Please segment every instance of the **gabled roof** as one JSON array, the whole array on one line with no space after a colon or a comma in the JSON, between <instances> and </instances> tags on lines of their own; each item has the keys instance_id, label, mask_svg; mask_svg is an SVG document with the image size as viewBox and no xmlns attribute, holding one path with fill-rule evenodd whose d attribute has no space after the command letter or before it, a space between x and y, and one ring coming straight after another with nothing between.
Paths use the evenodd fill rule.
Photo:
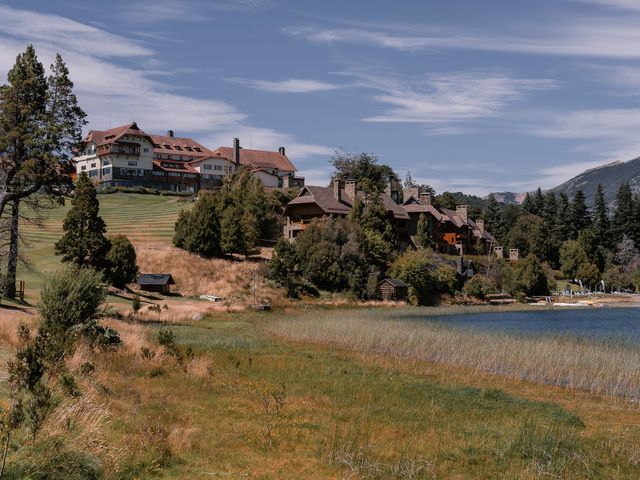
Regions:
<instances>
[{"instance_id":1,"label":"gabled roof","mask_svg":"<svg viewBox=\"0 0 640 480\"><path fill-rule=\"evenodd\" d=\"M160 154L181 155L185 156L200 157L206 158L214 156L213 152L198 142L188 137L181 137L158 135L150 135L151 138L154 144L154 154Z\"/></svg>"},{"instance_id":2,"label":"gabled roof","mask_svg":"<svg viewBox=\"0 0 640 480\"><path fill-rule=\"evenodd\" d=\"M274 168L283 171L295 172L297 170L287 156L277 151L269 151L240 148L240 164L254 167L269 168ZM213 154L218 154L223 157L227 158L234 159L234 152L233 147L220 147L213 151Z\"/></svg>"},{"instance_id":3,"label":"gabled roof","mask_svg":"<svg viewBox=\"0 0 640 480\"><path fill-rule=\"evenodd\" d=\"M171 172L196 173L198 172L191 164L191 162L172 161L173 163L179 164L184 166L184 168L178 168L168 167L161 164L164 162L172 162L171 160L153 160L153 165L159 169L164 171Z\"/></svg>"},{"instance_id":4,"label":"gabled roof","mask_svg":"<svg viewBox=\"0 0 640 480\"><path fill-rule=\"evenodd\" d=\"M347 204L338 201L333 194L333 189L329 187L309 186L304 186L300 192L299 195L290 201L285 208L285 216L289 206L315 204L327 214L340 214L347 215L351 207L351 202ZM347 197L345 191L342 190L341 198Z\"/></svg>"},{"instance_id":5,"label":"gabled roof","mask_svg":"<svg viewBox=\"0 0 640 480\"><path fill-rule=\"evenodd\" d=\"M395 279L387 278L380 282L380 285L387 283L395 287L403 287L408 288L408 285L403 281L399 279Z\"/></svg>"},{"instance_id":6,"label":"gabled roof","mask_svg":"<svg viewBox=\"0 0 640 480\"><path fill-rule=\"evenodd\" d=\"M402 208L409 213L426 213L430 214L439 221L445 220L445 216L440 212L432 205L423 205L413 196L403 202Z\"/></svg>"},{"instance_id":7,"label":"gabled roof","mask_svg":"<svg viewBox=\"0 0 640 480\"><path fill-rule=\"evenodd\" d=\"M480 229L476 222L470 219L467 221L472 229L473 236L482 239L492 242L496 242L495 237L489 232L485 229L484 231Z\"/></svg>"},{"instance_id":8,"label":"gabled roof","mask_svg":"<svg viewBox=\"0 0 640 480\"><path fill-rule=\"evenodd\" d=\"M143 136L151 140L151 136L139 129L136 122L132 122L130 123L102 131L98 130L90 130L83 140L84 143L92 142L99 146L116 142L125 135Z\"/></svg>"},{"instance_id":9,"label":"gabled roof","mask_svg":"<svg viewBox=\"0 0 640 480\"><path fill-rule=\"evenodd\" d=\"M442 208L441 211L445 217L445 221L449 221L455 225L456 227L460 228L464 226L470 226L468 220L465 220L464 218L457 214L457 212L449 209Z\"/></svg>"},{"instance_id":10,"label":"gabled roof","mask_svg":"<svg viewBox=\"0 0 640 480\"><path fill-rule=\"evenodd\" d=\"M136 283L140 285L172 285L176 283L170 274L166 273L164 274L140 274L138 275Z\"/></svg>"}]
</instances>

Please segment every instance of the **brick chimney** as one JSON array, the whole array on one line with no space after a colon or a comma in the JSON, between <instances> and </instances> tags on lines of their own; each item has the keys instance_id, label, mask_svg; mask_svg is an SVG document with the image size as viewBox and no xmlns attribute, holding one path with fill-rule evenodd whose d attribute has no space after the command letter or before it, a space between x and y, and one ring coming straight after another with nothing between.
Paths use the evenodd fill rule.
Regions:
<instances>
[{"instance_id":1,"label":"brick chimney","mask_svg":"<svg viewBox=\"0 0 640 480\"><path fill-rule=\"evenodd\" d=\"M412 188L408 188L403 191L403 199L405 202L411 198L416 198L414 199L419 200L420 197L419 192L419 188L417 187L410 187Z\"/></svg>"},{"instance_id":2,"label":"brick chimney","mask_svg":"<svg viewBox=\"0 0 640 480\"><path fill-rule=\"evenodd\" d=\"M356 198L356 184L355 180L347 180L345 183L345 191L346 195L350 198L352 202L354 202Z\"/></svg>"},{"instance_id":3,"label":"brick chimney","mask_svg":"<svg viewBox=\"0 0 640 480\"><path fill-rule=\"evenodd\" d=\"M485 233L485 222L483 219L479 219L475 221L479 231L483 234Z\"/></svg>"},{"instance_id":4,"label":"brick chimney","mask_svg":"<svg viewBox=\"0 0 640 480\"><path fill-rule=\"evenodd\" d=\"M424 192L419 195L420 204L424 206L428 206L432 204L432 197L431 193L427 192Z\"/></svg>"},{"instance_id":5,"label":"brick chimney","mask_svg":"<svg viewBox=\"0 0 640 480\"><path fill-rule=\"evenodd\" d=\"M337 178L333 180L333 195L335 199L339 202L342 200L341 191L341 184L342 182L338 179Z\"/></svg>"},{"instance_id":6,"label":"brick chimney","mask_svg":"<svg viewBox=\"0 0 640 480\"><path fill-rule=\"evenodd\" d=\"M240 143L239 138L234 138L233 143L233 160L237 167L240 163Z\"/></svg>"},{"instance_id":7,"label":"brick chimney","mask_svg":"<svg viewBox=\"0 0 640 480\"><path fill-rule=\"evenodd\" d=\"M280 154L284 156L285 154L285 148L284 146L280 146L278 150Z\"/></svg>"},{"instance_id":8,"label":"brick chimney","mask_svg":"<svg viewBox=\"0 0 640 480\"><path fill-rule=\"evenodd\" d=\"M460 217L466 222L468 219L468 206L466 205L460 205L456 206L456 214Z\"/></svg>"}]
</instances>

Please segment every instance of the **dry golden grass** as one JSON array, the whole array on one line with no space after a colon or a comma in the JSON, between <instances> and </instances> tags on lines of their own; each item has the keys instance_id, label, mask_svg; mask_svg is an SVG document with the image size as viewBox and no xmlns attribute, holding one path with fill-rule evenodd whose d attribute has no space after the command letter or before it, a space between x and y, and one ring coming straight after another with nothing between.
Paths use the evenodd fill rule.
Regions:
<instances>
[{"instance_id":1,"label":"dry golden grass","mask_svg":"<svg viewBox=\"0 0 640 480\"><path fill-rule=\"evenodd\" d=\"M473 368L482 372L571 389L579 389L592 393L635 400L640 399L640 350L613 343L600 343L575 340L570 338L520 337L496 332L488 333L449 328L438 324L393 319L389 311L354 311L316 313L278 322L267 327L272 333L289 339L342 346L356 351L391 355Z\"/></svg>"}]
</instances>

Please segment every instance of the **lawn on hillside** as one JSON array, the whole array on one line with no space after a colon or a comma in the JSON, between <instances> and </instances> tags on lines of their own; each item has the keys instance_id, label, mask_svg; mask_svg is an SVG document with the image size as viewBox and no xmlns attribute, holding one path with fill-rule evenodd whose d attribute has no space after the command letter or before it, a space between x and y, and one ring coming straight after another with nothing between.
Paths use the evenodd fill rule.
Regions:
<instances>
[{"instance_id":1,"label":"lawn on hillside","mask_svg":"<svg viewBox=\"0 0 640 480\"><path fill-rule=\"evenodd\" d=\"M124 234L133 240L162 240L170 243L174 228L174 224L181 209L191 205L178 197L168 196L121 193L99 195L100 213L107 225L109 235ZM19 248L30 264L28 268L21 266L18 273L18 279L26 282L27 296L31 301L39 289L43 279L60 266L60 258L54 254L54 244L63 235L62 224L71 204L70 199L66 199L65 205L42 211L43 220L41 225L34 225L24 221L21 225L23 243Z\"/></svg>"}]
</instances>

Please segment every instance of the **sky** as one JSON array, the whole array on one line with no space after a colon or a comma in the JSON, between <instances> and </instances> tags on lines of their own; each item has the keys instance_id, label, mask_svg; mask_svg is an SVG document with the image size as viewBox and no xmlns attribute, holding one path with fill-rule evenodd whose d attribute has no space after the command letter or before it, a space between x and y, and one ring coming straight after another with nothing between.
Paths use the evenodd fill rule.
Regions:
<instances>
[{"instance_id":1,"label":"sky","mask_svg":"<svg viewBox=\"0 0 640 480\"><path fill-rule=\"evenodd\" d=\"M31 43L46 66L58 51L68 64L81 105L88 114L88 129L103 129L133 121L150 134L172 129L180 136L191 136L210 148L231 144L235 136L247 148L276 149L281 145L309 184L327 184L332 169L330 161L336 150L372 153L403 177L409 172L416 181L434 186L438 192L449 190L481 195L499 191L519 192L552 187L589 168L616 161L625 161L640 156L640 0L486 0L305 1L297 0L87 0L0 0L0 74L2 83L17 54Z\"/></svg>"}]
</instances>

